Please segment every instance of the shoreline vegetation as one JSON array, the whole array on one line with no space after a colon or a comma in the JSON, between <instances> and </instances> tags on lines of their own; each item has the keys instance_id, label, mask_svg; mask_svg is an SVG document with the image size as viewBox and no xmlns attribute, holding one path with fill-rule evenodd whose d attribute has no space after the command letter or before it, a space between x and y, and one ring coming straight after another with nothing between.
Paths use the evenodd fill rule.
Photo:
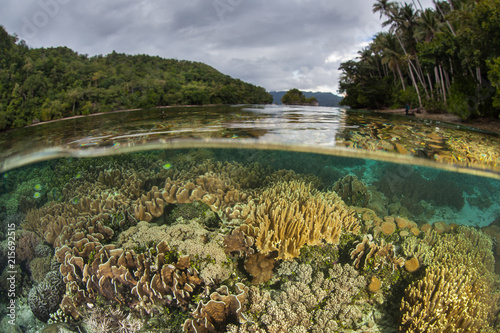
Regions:
<instances>
[{"instance_id":1,"label":"shoreline vegetation","mask_svg":"<svg viewBox=\"0 0 500 333\"><path fill-rule=\"evenodd\" d=\"M433 1L435 8L423 8L419 2L413 4L393 2L386 0L376 0L372 8L374 13L379 13L381 18L386 18L381 27L387 27L388 31L377 33L370 44L358 52L357 59L344 62L340 66L341 74L339 84L339 92L345 96L340 104L356 109L399 109L409 105L424 110L429 114L451 114L459 117L463 120L473 120L477 118L500 119L500 2L496 0L463 0Z\"/></svg>"},{"instance_id":2,"label":"shoreline vegetation","mask_svg":"<svg viewBox=\"0 0 500 333\"><path fill-rule=\"evenodd\" d=\"M487 131L493 133L500 134L500 120L491 118L477 117L472 119L464 120L458 116L452 114L446 113L430 113L425 110L414 109L410 109L409 116L415 116L416 118L429 120L446 122L447 123L470 127L479 130ZM405 108L399 108L397 109L376 109L371 111L380 113L402 115L406 114Z\"/></svg>"},{"instance_id":3,"label":"shoreline vegetation","mask_svg":"<svg viewBox=\"0 0 500 333\"><path fill-rule=\"evenodd\" d=\"M0 131L21 127L39 122L119 110L152 108L159 106L261 104L271 104L274 98L264 88L230 77L203 63L144 55L129 55L113 52L107 55L88 56L74 51L66 47L40 48L31 48L15 36L11 36L0 24Z\"/></svg>"}]
</instances>

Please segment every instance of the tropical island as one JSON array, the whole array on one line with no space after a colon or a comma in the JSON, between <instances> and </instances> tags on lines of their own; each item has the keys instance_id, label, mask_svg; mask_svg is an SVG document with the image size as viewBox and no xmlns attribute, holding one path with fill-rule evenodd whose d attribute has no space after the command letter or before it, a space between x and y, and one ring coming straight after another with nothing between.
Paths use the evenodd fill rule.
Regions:
<instances>
[{"instance_id":1,"label":"tropical island","mask_svg":"<svg viewBox=\"0 0 500 333\"><path fill-rule=\"evenodd\" d=\"M273 98L265 89L230 77L203 63L163 58L157 56L139 55L129 55L113 52L107 55L88 56L74 51L66 47L44 48L31 48L0 26L0 130L20 127L40 121L45 121L80 115L119 110L177 105L231 104L261 104L272 103Z\"/></svg>"},{"instance_id":2,"label":"tropical island","mask_svg":"<svg viewBox=\"0 0 500 333\"><path fill-rule=\"evenodd\" d=\"M284 105L301 105L318 106L318 102L316 98L312 97L306 98L304 94L299 90L295 88L292 89L291 89L286 93L285 93L281 100Z\"/></svg>"},{"instance_id":3,"label":"tropical island","mask_svg":"<svg viewBox=\"0 0 500 333\"><path fill-rule=\"evenodd\" d=\"M317 101L319 106L334 107L338 107L339 103L342 99L342 97L334 94L330 92L324 92L302 91L303 95L307 98L314 97ZM288 92L286 91L268 91L273 97L273 103L278 105L282 104L281 98Z\"/></svg>"},{"instance_id":4,"label":"tropical island","mask_svg":"<svg viewBox=\"0 0 500 333\"><path fill-rule=\"evenodd\" d=\"M480 117L499 118L500 111L500 1L494 0L435 1L435 9L416 9L412 4L391 2L387 0L377 0L373 6L373 11L386 19L381 26L390 28L386 31L377 33L370 44L358 52L357 60L345 61L339 68L342 72L339 84L339 92L345 96L341 104L356 108L383 109L388 108L393 109L402 108L407 105L432 113L451 113L465 120Z\"/></svg>"}]
</instances>

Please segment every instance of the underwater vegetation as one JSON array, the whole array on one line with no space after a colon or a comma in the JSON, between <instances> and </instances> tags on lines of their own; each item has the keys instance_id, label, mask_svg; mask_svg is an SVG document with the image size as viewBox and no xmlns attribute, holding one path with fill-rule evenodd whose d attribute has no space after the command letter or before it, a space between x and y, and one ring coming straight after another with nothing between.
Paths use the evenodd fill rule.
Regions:
<instances>
[{"instance_id":1,"label":"underwater vegetation","mask_svg":"<svg viewBox=\"0 0 500 333\"><path fill-rule=\"evenodd\" d=\"M0 182L0 217L3 223L16 225L17 301L21 317L16 323L18 330L31 331L63 328L75 332L385 332L398 330L412 332L493 332L498 329L498 313L500 309L499 222L492 218L489 225L481 228L458 224L441 211L458 213L467 207L494 208L499 196L498 183L490 182L484 195L477 186L483 182L478 179L455 180L452 174L408 166L406 179L395 165L343 158L280 152L200 149L192 150L157 151L92 159L56 160L10 171ZM4 278L7 272L8 241L3 229L0 240L1 270ZM6 315L0 324L2 331L9 326ZM315 165L314 172L304 172L304 165ZM9 302L6 293L1 293L0 302ZM7 282L2 282L1 289L8 290Z\"/></svg>"}]
</instances>

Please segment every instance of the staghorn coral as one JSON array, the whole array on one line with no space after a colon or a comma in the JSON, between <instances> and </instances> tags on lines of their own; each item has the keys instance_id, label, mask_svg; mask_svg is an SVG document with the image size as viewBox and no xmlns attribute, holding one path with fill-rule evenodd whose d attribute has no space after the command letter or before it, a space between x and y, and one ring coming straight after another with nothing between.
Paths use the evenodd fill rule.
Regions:
<instances>
[{"instance_id":1,"label":"staghorn coral","mask_svg":"<svg viewBox=\"0 0 500 333\"><path fill-rule=\"evenodd\" d=\"M405 291L405 295L402 300L400 309L403 314L400 329L405 331L430 333L435 332L480 332L493 324L493 318L499 308L498 304L499 294L493 295L490 289L483 279L478 278L477 273L472 269L460 265L452 267L439 265L428 269L424 277L411 285Z\"/></svg>"},{"instance_id":2,"label":"staghorn coral","mask_svg":"<svg viewBox=\"0 0 500 333\"><path fill-rule=\"evenodd\" d=\"M205 304L200 300L197 307L192 314L194 319L187 319L183 326L185 332L207 333L210 332L224 332L228 323L242 323L246 322L246 317L241 313L246 300L248 292L248 288L243 283L236 283L236 294L231 294L227 286L222 286L210 295L210 300Z\"/></svg>"},{"instance_id":3,"label":"staghorn coral","mask_svg":"<svg viewBox=\"0 0 500 333\"><path fill-rule=\"evenodd\" d=\"M291 259L299 256L301 246L306 245L318 245L323 241L334 244L338 242L342 232L357 232L359 228L358 222L354 215L334 192L322 193L312 188L312 184L302 182L293 181L289 183L283 182L277 183L263 192L258 201L250 201L245 210L245 224L240 227L247 234L255 238L255 244L258 250L264 254L268 254L274 251L278 251L278 259Z\"/></svg>"},{"instance_id":4,"label":"staghorn coral","mask_svg":"<svg viewBox=\"0 0 500 333\"><path fill-rule=\"evenodd\" d=\"M392 265L393 270L403 266L405 261L402 257L397 258L394 245L391 243L385 243L383 239L379 240L380 244L376 242L371 235L366 235L361 242L359 242L350 254L351 259L354 259L353 265L358 269L369 269L378 270L382 268L386 265Z\"/></svg>"}]
</instances>

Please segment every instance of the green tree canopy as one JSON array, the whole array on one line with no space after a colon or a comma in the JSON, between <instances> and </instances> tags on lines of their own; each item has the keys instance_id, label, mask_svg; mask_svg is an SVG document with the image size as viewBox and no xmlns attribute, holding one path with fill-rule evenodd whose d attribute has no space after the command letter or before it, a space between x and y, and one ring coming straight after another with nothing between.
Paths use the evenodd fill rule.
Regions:
<instances>
[{"instance_id":1,"label":"green tree canopy","mask_svg":"<svg viewBox=\"0 0 500 333\"><path fill-rule=\"evenodd\" d=\"M128 55L115 52L105 56L101 55L90 57L78 53L66 47L32 49L8 34L4 28L0 25L0 130L4 129L24 126L38 120L48 120L77 115L124 109L142 108L171 105L208 104L259 104L272 103L273 98L265 89L230 77L203 63L161 58L156 56L140 55Z\"/></svg>"},{"instance_id":2,"label":"green tree canopy","mask_svg":"<svg viewBox=\"0 0 500 333\"><path fill-rule=\"evenodd\" d=\"M293 88L288 91L281 99L282 103L286 105L318 105L317 99L314 97L306 98L303 93L299 90L295 88Z\"/></svg>"},{"instance_id":3,"label":"green tree canopy","mask_svg":"<svg viewBox=\"0 0 500 333\"><path fill-rule=\"evenodd\" d=\"M500 91L498 58L500 58L500 0L490 0L434 1L435 8L415 9L412 4L393 2L386 0L377 0L373 6L373 12L378 12L387 19L381 25L389 27L389 31L378 33L368 47L360 51L357 59L345 62L340 65L341 74L338 91L345 96L341 104L359 108L395 108L402 107L407 103L436 112L450 112L458 115L464 119L480 116L500 117Z\"/></svg>"}]
</instances>

